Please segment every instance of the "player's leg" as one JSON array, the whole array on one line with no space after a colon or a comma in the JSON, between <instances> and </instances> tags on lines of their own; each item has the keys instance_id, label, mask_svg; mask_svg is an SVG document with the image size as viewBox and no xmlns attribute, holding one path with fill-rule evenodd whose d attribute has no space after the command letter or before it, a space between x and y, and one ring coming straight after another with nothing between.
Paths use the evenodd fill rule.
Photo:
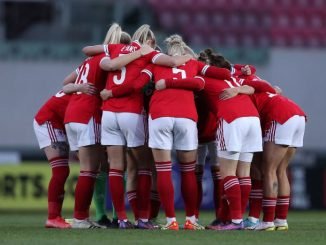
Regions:
<instances>
[{"instance_id":1,"label":"player's leg","mask_svg":"<svg viewBox=\"0 0 326 245\"><path fill-rule=\"evenodd\" d=\"M47 122L43 125L39 125L35 120L34 123L34 129L40 148L43 149L51 167L51 178L49 182L48 189L48 218L45 225L48 228L70 228L69 224L65 222L61 215L62 206L64 198L64 186L67 179L69 175L69 166L68 162L69 154L69 148L65 132L63 129L57 129L53 128L51 122Z\"/></svg>"},{"instance_id":2,"label":"player's leg","mask_svg":"<svg viewBox=\"0 0 326 245\"><path fill-rule=\"evenodd\" d=\"M105 149L102 147L100 158L100 170L96 180L95 185L93 199L95 207L96 215L96 220L98 224L108 227L111 227L111 222L108 218L106 214L106 195L108 171L108 165L106 153Z\"/></svg>"},{"instance_id":3,"label":"player's leg","mask_svg":"<svg viewBox=\"0 0 326 245\"><path fill-rule=\"evenodd\" d=\"M263 173L263 199L262 203L263 211L263 221L254 229L261 230L275 230L274 220L275 214L276 205L278 193L278 181L276 172L289 147L282 145L278 145L272 142L265 142L264 144L262 169Z\"/></svg>"},{"instance_id":4,"label":"player's leg","mask_svg":"<svg viewBox=\"0 0 326 245\"><path fill-rule=\"evenodd\" d=\"M72 225L73 228L98 228L101 226L97 226L89 220L89 211L91 203L94 190L94 187L99 168L101 147L98 143L95 145L91 145L83 146L79 147L79 154L78 152L80 163L80 172L76 186L75 191L75 196L74 217Z\"/></svg>"},{"instance_id":5,"label":"player's leg","mask_svg":"<svg viewBox=\"0 0 326 245\"><path fill-rule=\"evenodd\" d=\"M138 211L137 198L138 200L137 191L137 161L133 155L130 149L127 149L126 154L127 165L126 184L126 191L127 199L129 203L129 205L134 215L134 219L137 223L138 217Z\"/></svg>"},{"instance_id":6,"label":"player's leg","mask_svg":"<svg viewBox=\"0 0 326 245\"><path fill-rule=\"evenodd\" d=\"M203 192L202 181L204 168L207 154L208 150L208 148L207 144L203 143L198 146L197 155L197 159L195 167L195 171L197 187L197 198L195 214L197 221L199 218L199 212L202 200Z\"/></svg>"},{"instance_id":7,"label":"player's leg","mask_svg":"<svg viewBox=\"0 0 326 245\"><path fill-rule=\"evenodd\" d=\"M184 229L195 230L200 230L205 228L197 223L195 214L197 203L197 184L195 172L195 167L197 158L198 138L197 126L195 122L189 119L185 118L175 118L174 121L175 121L173 129L174 142L174 146L177 152L177 156L179 163L180 172L181 178L181 191L185 205L186 217Z\"/></svg>"},{"instance_id":8,"label":"player's leg","mask_svg":"<svg viewBox=\"0 0 326 245\"><path fill-rule=\"evenodd\" d=\"M278 186L278 193L275 214L275 220L274 222L277 230L288 230L287 217L290 201L290 185L287 174L287 169L291 161L295 154L296 150L297 149L293 147L289 147L287 152L285 156L282 160L277 170Z\"/></svg>"},{"instance_id":9,"label":"player's leg","mask_svg":"<svg viewBox=\"0 0 326 245\"><path fill-rule=\"evenodd\" d=\"M172 170L171 153L173 142L173 136L172 131L173 129L174 119L165 117L153 120L149 117L149 146L152 150L153 156L155 162L155 166L157 174L157 189L162 205L164 209L167 221L166 225L161 228L164 230L178 230L179 226L176 220L174 205L174 189L172 181Z\"/></svg>"},{"instance_id":10,"label":"player's leg","mask_svg":"<svg viewBox=\"0 0 326 245\"><path fill-rule=\"evenodd\" d=\"M258 225L259 221L259 219L262 207L263 192L262 187L262 177L261 168L262 156L262 152L256 152L254 155L250 170L250 176L251 178L252 186L249 198L249 211L248 218L244 220L244 228L247 229L253 229Z\"/></svg>"}]
</instances>

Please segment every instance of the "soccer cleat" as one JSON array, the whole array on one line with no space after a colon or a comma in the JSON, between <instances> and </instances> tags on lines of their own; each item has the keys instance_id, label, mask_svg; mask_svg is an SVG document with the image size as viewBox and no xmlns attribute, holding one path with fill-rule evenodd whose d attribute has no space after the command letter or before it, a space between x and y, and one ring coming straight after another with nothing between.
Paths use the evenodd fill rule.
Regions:
<instances>
[{"instance_id":1,"label":"soccer cleat","mask_svg":"<svg viewBox=\"0 0 326 245\"><path fill-rule=\"evenodd\" d=\"M179 226L177 222L176 221L172 221L174 222L168 223L160 228L162 229L160 230L173 230L177 231L179 230Z\"/></svg>"},{"instance_id":2,"label":"soccer cleat","mask_svg":"<svg viewBox=\"0 0 326 245\"><path fill-rule=\"evenodd\" d=\"M286 220L282 220L276 219L274 221L275 226L275 230L280 231L286 231L290 228L288 228L288 224Z\"/></svg>"},{"instance_id":3,"label":"soccer cleat","mask_svg":"<svg viewBox=\"0 0 326 245\"><path fill-rule=\"evenodd\" d=\"M242 222L238 224L231 222L229 223L223 223L219 225L215 226L213 230L223 231L232 230L243 230L243 222Z\"/></svg>"},{"instance_id":4,"label":"soccer cleat","mask_svg":"<svg viewBox=\"0 0 326 245\"><path fill-rule=\"evenodd\" d=\"M259 220L256 221L258 222L254 222L252 221L248 218L246 218L243 222L244 229L247 230L254 230L257 226L259 224Z\"/></svg>"},{"instance_id":5,"label":"soccer cleat","mask_svg":"<svg viewBox=\"0 0 326 245\"><path fill-rule=\"evenodd\" d=\"M196 222L192 223L190 220L186 220L186 221L183 227L184 230L205 230L205 227L201 225Z\"/></svg>"},{"instance_id":6,"label":"soccer cleat","mask_svg":"<svg viewBox=\"0 0 326 245\"><path fill-rule=\"evenodd\" d=\"M105 215L104 215L100 218L102 219L100 219L96 222L97 224L106 228L111 228L112 224L109 218Z\"/></svg>"},{"instance_id":7,"label":"soccer cleat","mask_svg":"<svg viewBox=\"0 0 326 245\"><path fill-rule=\"evenodd\" d=\"M261 231L274 231L275 229L275 227L274 222L262 222L264 221L261 222L256 226L254 230Z\"/></svg>"},{"instance_id":8,"label":"soccer cleat","mask_svg":"<svg viewBox=\"0 0 326 245\"><path fill-rule=\"evenodd\" d=\"M103 227L93 222L88 219L81 220L75 219L74 218L71 226L71 228L80 229L93 229L106 228L104 227Z\"/></svg>"},{"instance_id":9,"label":"soccer cleat","mask_svg":"<svg viewBox=\"0 0 326 245\"><path fill-rule=\"evenodd\" d=\"M158 229L162 227L162 226L159 222L158 223L156 218L155 217L154 219L150 219L149 221L153 226L155 229Z\"/></svg>"},{"instance_id":10,"label":"soccer cleat","mask_svg":"<svg viewBox=\"0 0 326 245\"><path fill-rule=\"evenodd\" d=\"M65 229L72 228L70 227L72 226L61 217L59 216L53 219L47 219L46 224L45 222L45 227L48 228L56 228Z\"/></svg>"},{"instance_id":11,"label":"soccer cleat","mask_svg":"<svg viewBox=\"0 0 326 245\"><path fill-rule=\"evenodd\" d=\"M127 220L128 221L121 220L117 221L119 222L119 229L133 229L134 227L134 226L131 222Z\"/></svg>"},{"instance_id":12,"label":"soccer cleat","mask_svg":"<svg viewBox=\"0 0 326 245\"><path fill-rule=\"evenodd\" d=\"M210 224L205 227L205 229L212 230L216 230L216 227L221 224L224 224L224 222L220 221L222 220L216 219L214 220L210 223Z\"/></svg>"},{"instance_id":13,"label":"soccer cleat","mask_svg":"<svg viewBox=\"0 0 326 245\"><path fill-rule=\"evenodd\" d=\"M148 229L153 230L151 229L156 229L152 223L152 222L149 221L145 222L141 220L138 220L136 226L135 224L135 228L140 229Z\"/></svg>"},{"instance_id":14,"label":"soccer cleat","mask_svg":"<svg viewBox=\"0 0 326 245\"><path fill-rule=\"evenodd\" d=\"M111 228L119 228L119 223L117 218L113 218L111 224Z\"/></svg>"}]
</instances>

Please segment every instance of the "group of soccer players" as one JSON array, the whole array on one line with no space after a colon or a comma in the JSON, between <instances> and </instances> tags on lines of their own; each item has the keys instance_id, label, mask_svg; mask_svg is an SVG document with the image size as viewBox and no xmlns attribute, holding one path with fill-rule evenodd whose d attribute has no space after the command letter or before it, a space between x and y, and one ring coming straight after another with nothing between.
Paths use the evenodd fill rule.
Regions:
<instances>
[{"instance_id":1,"label":"group of soccer players","mask_svg":"<svg viewBox=\"0 0 326 245\"><path fill-rule=\"evenodd\" d=\"M50 228L102 228L110 225L104 209L105 185L107 181L117 220L117 227L121 229L139 228L146 229L179 230L180 226L176 218L174 206L174 189L172 181L172 150L175 150L180 171L181 191L185 208L185 221L182 227L187 230L240 230L244 229L259 230L288 230L287 218L290 196L290 189L286 171L296 148L302 146L306 118L304 112L292 101L281 95L281 90L255 75L255 67L246 65L232 65L226 58L210 49L206 49L197 56L178 34L166 38L167 54L158 51L155 36L148 25L140 26L131 38L118 24L112 24L102 45L88 46L82 50L88 56L79 67L65 78L63 89L45 103L35 116L34 128L40 147L44 151L52 169L52 175L48 189L48 218L45 225ZM73 218L71 224L62 218L61 211L64 194L64 185L69 173L69 149L77 153L80 165L80 172L75 191L75 202ZM202 184L203 168L208 154L211 165L216 216L213 222L205 227L199 223L199 212L202 196ZM153 221L157 216L161 204L166 215L166 225L157 226ZM135 223L130 222L125 211L125 192L134 215ZM89 210L93 195L96 208L97 223L89 220ZM249 201L249 218L242 219ZM263 210L263 220L259 221L261 209Z\"/></svg>"}]
</instances>

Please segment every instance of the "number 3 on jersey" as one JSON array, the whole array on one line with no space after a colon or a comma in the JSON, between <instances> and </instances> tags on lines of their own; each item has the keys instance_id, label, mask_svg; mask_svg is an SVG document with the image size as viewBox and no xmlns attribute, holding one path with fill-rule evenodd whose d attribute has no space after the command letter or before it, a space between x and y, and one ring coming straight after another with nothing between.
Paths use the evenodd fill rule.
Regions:
<instances>
[{"instance_id":1,"label":"number 3 on jersey","mask_svg":"<svg viewBox=\"0 0 326 245\"><path fill-rule=\"evenodd\" d=\"M126 69L127 68L124 67L120 68L121 72L120 78L119 79L118 75L114 75L113 78L113 82L117 85L119 85L123 83L125 79L126 75Z\"/></svg>"}]
</instances>

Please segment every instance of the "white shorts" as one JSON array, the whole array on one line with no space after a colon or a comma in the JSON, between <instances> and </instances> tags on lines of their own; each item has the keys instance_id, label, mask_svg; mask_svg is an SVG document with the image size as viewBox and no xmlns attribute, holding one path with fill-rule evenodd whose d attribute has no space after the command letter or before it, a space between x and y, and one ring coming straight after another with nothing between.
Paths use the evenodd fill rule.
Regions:
<instances>
[{"instance_id":1,"label":"white shorts","mask_svg":"<svg viewBox=\"0 0 326 245\"><path fill-rule=\"evenodd\" d=\"M198 136L196 122L190 119L184 118L162 117L153 120L149 116L149 147L155 149L170 150L174 149L177 150L183 150L185 151L196 150L198 146Z\"/></svg>"},{"instance_id":2,"label":"white shorts","mask_svg":"<svg viewBox=\"0 0 326 245\"><path fill-rule=\"evenodd\" d=\"M66 132L67 132L68 140L71 151L77 151L80 147L98 144L100 143L101 128L100 124L95 122L93 118L91 118L88 124L79 123L75 123L73 122L65 124Z\"/></svg>"},{"instance_id":3,"label":"white shorts","mask_svg":"<svg viewBox=\"0 0 326 245\"><path fill-rule=\"evenodd\" d=\"M273 120L269 129L265 131L264 136L264 141L267 142L269 141L279 145L285 145L293 147L302 147L303 145L303 141L305 129L305 117L296 115L287 120L284 124L281 124Z\"/></svg>"},{"instance_id":4,"label":"white shorts","mask_svg":"<svg viewBox=\"0 0 326 245\"><path fill-rule=\"evenodd\" d=\"M218 153L220 158L222 158L232 160L241 161L245 163L251 163L253 158L253 153L243 152L240 153L240 152L221 151L220 151Z\"/></svg>"},{"instance_id":5,"label":"white shorts","mask_svg":"<svg viewBox=\"0 0 326 245\"><path fill-rule=\"evenodd\" d=\"M197 163L195 164L201 165L205 165L206 159L208 155L209 157L209 162L211 166L218 166L218 158L217 147L217 143L216 141L212 141L210 142L209 142L201 144L198 145L197 156Z\"/></svg>"},{"instance_id":6,"label":"white shorts","mask_svg":"<svg viewBox=\"0 0 326 245\"><path fill-rule=\"evenodd\" d=\"M51 145L52 143L59 142L64 142L68 143L66 133L63 129L59 129L53 128L52 124L48 121L41 125L39 125L34 119L33 124L34 130L37 138L40 149L42 149L46 147Z\"/></svg>"},{"instance_id":7,"label":"white shorts","mask_svg":"<svg viewBox=\"0 0 326 245\"><path fill-rule=\"evenodd\" d=\"M218 123L217 135L218 151L241 152L257 152L262 151L262 135L261 130L260 121L258 117L242 117L236 119L229 124L224 119L220 119Z\"/></svg>"},{"instance_id":8,"label":"white shorts","mask_svg":"<svg viewBox=\"0 0 326 245\"><path fill-rule=\"evenodd\" d=\"M106 146L113 145L118 145L132 147L136 147L141 146L145 144L145 125L147 125L145 122L146 118L143 114L129 113L119 113L107 111L103 111L102 118L102 127L101 144Z\"/></svg>"}]
</instances>

